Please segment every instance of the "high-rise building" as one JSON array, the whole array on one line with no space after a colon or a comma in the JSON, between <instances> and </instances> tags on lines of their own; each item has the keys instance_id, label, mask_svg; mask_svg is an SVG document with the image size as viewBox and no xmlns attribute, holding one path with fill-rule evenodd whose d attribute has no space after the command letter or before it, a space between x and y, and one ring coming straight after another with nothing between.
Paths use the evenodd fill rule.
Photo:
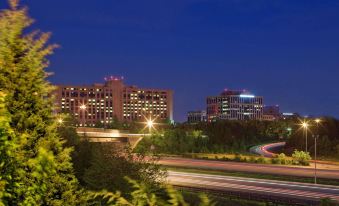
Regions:
<instances>
[{"instance_id":1,"label":"high-rise building","mask_svg":"<svg viewBox=\"0 0 339 206\"><path fill-rule=\"evenodd\" d=\"M193 123L206 122L207 120L207 115L206 111L202 111L204 110L200 111L189 111L187 115L187 122L189 123Z\"/></svg>"},{"instance_id":2,"label":"high-rise building","mask_svg":"<svg viewBox=\"0 0 339 206\"><path fill-rule=\"evenodd\" d=\"M93 126L100 121L103 124L109 124L116 118L120 121L142 121L148 118L156 118L159 120L173 120L173 93L171 90L139 88L135 86L124 86L123 77L112 77L105 78L105 83L84 86L64 85L58 85L56 91L55 90L57 112L70 112L74 114L78 121L80 126Z\"/></svg>"},{"instance_id":3,"label":"high-rise building","mask_svg":"<svg viewBox=\"0 0 339 206\"><path fill-rule=\"evenodd\" d=\"M207 113L208 121L212 121L220 119L233 120L262 120L263 116L263 97L254 95L246 91L224 90L220 95L216 96L207 97Z\"/></svg>"}]
</instances>

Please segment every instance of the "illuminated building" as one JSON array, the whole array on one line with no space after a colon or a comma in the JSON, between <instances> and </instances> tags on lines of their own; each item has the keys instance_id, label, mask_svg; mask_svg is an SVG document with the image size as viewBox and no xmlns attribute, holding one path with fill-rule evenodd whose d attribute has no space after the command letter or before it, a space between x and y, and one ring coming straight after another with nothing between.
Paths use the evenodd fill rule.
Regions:
<instances>
[{"instance_id":1,"label":"illuminated building","mask_svg":"<svg viewBox=\"0 0 339 206\"><path fill-rule=\"evenodd\" d=\"M124 85L122 77L112 77L105 78L105 82L101 84L95 84L87 86L58 85L55 92L57 112L70 112L74 114L78 121L80 126L93 126L97 123L108 124L112 122L115 118L121 121L141 121L149 117L160 120L173 120L173 92L170 90L139 88L135 86L128 86Z\"/></svg>"},{"instance_id":2,"label":"illuminated building","mask_svg":"<svg viewBox=\"0 0 339 206\"><path fill-rule=\"evenodd\" d=\"M206 111L190 111L189 113L188 111L187 118L187 122L189 123L193 123L206 122L207 120L207 115Z\"/></svg>"},{"instance_id":3,"label":"illuminated building","mask_svg":"<svg viewBox=\"0 0 339 206\"><path fill-rule=\"evenodd\" d=\"M246 91L242 91L224 90L220 95L216 96L207 97L207 115L208 121L214 121L219 119L232 120L263 120L263 97L254 95Z\"/></svg>"}]
</instances>

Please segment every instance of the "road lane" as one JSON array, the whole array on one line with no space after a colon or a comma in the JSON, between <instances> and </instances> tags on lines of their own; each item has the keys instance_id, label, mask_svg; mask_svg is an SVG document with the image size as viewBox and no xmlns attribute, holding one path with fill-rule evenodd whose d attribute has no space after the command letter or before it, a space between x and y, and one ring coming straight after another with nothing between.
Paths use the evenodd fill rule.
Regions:
<instances>
[{"instance_id":1,"label":"road lane","mask_svg":"<svg viewBox=\"0 0 339 206\"><path fill-rule=\"evenodd\" d=\"M301 201L307 200L318 201L323 198L329 198L336 201L339 201L339 187L333 186L317 185L304 183L300 183L280 181L266 180L250 178L232 177L225 176L190 173L169 171L168 182L173 185L186 187L208 189L223 191L229 191L263 195L273 198L289 198L298 199Z\"/></svg>"},{"instance_id":2,"label":"road lane","mask_svg":"<svg viewBox=\"0 0 339 206\"><path fill-rule=\"evenodd\" d=\"M215 170L234 171L246 172L266 174L281 175L295 176L304 177L314 177L314 169L310 167L288 166L271 165L248 163L242 163L221 161L203 160L192 159L186 158L171 158L167 157L163 158L159 161L159 164L170 166L186 167L191 168L211 169ZM339 179L339 170L323 169L318 169L317 174L319 178L335 179Z\"/></svg>"}]
</instances>

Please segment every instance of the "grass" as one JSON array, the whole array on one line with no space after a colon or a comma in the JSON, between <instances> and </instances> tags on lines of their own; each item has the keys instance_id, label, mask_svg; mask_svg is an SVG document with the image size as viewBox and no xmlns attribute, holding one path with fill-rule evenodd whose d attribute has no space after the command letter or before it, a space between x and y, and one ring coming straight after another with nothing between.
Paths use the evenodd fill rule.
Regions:
<instances>
[{"instance_id":1,"label":"grass","mask_svg":"<svg viewBox=\"0 0 339 206\"><path fill-rule=\"evenodd\" d=\"M216 170L204 169L200 168L198 169L183 167L179 167L167 166L163 168L165 168L172 171L184 172L195 173L205 174L216 175L226 176L243 177L248 178L265 179L272 180L287 181L294 182L309 183L313 183L314 179L310 177L300 177L294 176L276 175L267 174L249 173L245 172L229 171ZM331 185L339 186L339 180L320 178L318 178L318 184Z\"/></svg>"}]
</instances>

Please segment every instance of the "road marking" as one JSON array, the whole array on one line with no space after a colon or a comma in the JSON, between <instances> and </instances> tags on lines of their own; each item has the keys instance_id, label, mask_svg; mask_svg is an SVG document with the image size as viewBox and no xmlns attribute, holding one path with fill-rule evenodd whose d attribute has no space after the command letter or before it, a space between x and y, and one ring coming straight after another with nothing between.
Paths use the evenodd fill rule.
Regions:
<instances>
[{"instance_id":1,"label":"road marking","mask_svg":"<svg viewBox=\"0 0 339 206\"><path fill-rule=\"evenodd\" d=\"M169 171L169 173L176 174L180 176L193 177L198 177L206 179L210 178L222 180L231 180L241 182L255 183L272 185L285 186L292 187L296 187L312 189L325 190L338 191L338 195L339 193L339 188L331 188L323 186L319 187L320 186L306 185L300 185L293 183L294 184L288 183L281 183L268 181L264 181L260 180L260 181L248 178L241 178L243 179L238 178L228 177L217 175L208 175L202 174L204 175L199 174L189 173L185 173L175 172Z\"/></svg>"}]
</instances>

